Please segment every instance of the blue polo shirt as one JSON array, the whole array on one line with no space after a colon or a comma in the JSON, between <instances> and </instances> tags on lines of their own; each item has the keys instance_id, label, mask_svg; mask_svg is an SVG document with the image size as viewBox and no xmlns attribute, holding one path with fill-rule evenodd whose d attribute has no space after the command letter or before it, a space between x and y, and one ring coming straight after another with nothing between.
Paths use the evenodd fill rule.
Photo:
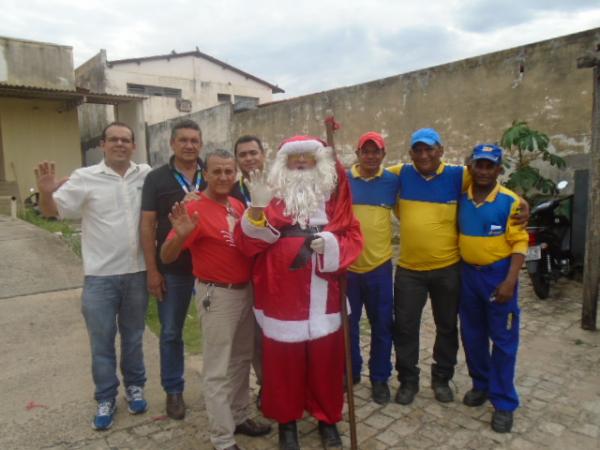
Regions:
<instances>
[{"instance_id":1,"label":"blue polo shirt","mask_svg":"<svg viewBox=\"0 0 600 450\"><path fill-rule=\"evenodd\" d=\"M510 216L517 212L520 201L519 197L513 192L497 183L495 187L482 203L477 204L473 201L472 188L462 194L459 205L459 244L460 254L463 260L470 264L482 266L491 264L506 258L515 253L527 254L528 234L524 227L511 225Z\"/></svg>"},{"instance_id":2,"label":"blue polo shirt","mask_svg":"<svg viewBox=\"0 0 600 450\"><path fill-rule=\"evenodd\" d=\"M353 273L365 273L371 271L392 258L391 240L392 236L391 216L397 197L399 186L399 176L381 167L379 171L373 178L364 178L360 176L358 165L354 165L348 172L348 177L352 193L353 211L360 223L365 244L362 253L349 269Z\"/></svg>"}]
</instances>

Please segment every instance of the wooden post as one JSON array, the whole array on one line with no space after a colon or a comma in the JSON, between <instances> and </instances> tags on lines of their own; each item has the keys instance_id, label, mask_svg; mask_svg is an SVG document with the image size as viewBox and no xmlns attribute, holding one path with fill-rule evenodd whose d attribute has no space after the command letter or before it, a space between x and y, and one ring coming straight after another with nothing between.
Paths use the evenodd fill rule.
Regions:
<instances>
[{"instance_id":1,"label":"wooden post","mask_svg":"<svg viewBox=\"0 0 600 450\"><path fill-rule=\"evenodd\" d=\"M596 330L597 308L600 284L600 59L598 55L600 51L600 44L596 49L596 54L590 54L577 59L577 68L593 68L593 99L592 122L592 140L590 152L590 164L586 237L586 249L584 263L583 288L583 301L581 327L586 330Z\"/></svg>"},{"instance_id":2,"label":"wooden post","mask_svg":"<svg viewBox=\"0 0 600 450\"><path fill-rule=\"evenodd\" d=\"M350 331L348 310L346 301L347 295L347 283L346 274L344 271L339 278L339 286L342 322L344 341L346 376L346 388L350 434L351 450L357 450L358 446L356 424L356 420L353 387L354 383L352 371ZM327 140L327 145L331 147L337 160L337 155L335 151L334 136L334 132L341 126L335 120L333 116L328 116L325 121Z\"/></svg>"}]
</instances>

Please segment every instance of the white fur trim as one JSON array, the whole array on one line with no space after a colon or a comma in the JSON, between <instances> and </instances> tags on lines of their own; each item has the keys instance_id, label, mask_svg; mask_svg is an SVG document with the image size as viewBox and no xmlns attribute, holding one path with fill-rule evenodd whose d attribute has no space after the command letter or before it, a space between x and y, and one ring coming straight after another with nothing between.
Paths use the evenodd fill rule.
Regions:
<instances>
[{"instance_id":1,"label":"white fur trim","mask_svg":"<svg viewBox=\"0 0 600 450\"><path fill-rule=\"evenodd\" d=\"M289 320L281 320L265 316L262 310L254 309L257 321L263 332L263 334L271 339L281 342L301 342L318 339L325 336L333 333L341 327L341 314L337 313L327 314L307 320L299 320L295 321Z\"/></svg>"},{"instance_id":2,"label":"white fur trim","mask_svg":"<svg viewBox=\"0 0 600 450\"><path fill-rule=\"evenodd\" d=\"M312 263L310 287L310 297L309 316L308 320L280 320L265 316L262 310L254 309L258 323L261 327L264 334L270 338L282 342L299 342L318 339L328 335L338 330L341 325L341 313L335 313L327 314L326 311L328 295L328 282L316 274L315 270L317 257L313 254L312 259Z\"/></svg>"},{"instance_id":3,"label":"white fur trim","mask_svg":"<svg viewBox=\"0 0 600 450\"><path fill-rule=\"evenodd\" d=\"M247 218L246 214L244 214L241 221L241 227L244 234L252 238L258 239L266 242L271 244L275 242L279 239L280 234L277 230L272 227L267 223L265 227L259 227L252 224Z\"/></svg>"},{"instance_id":4,"label":"white fur trim","mask_svg":"<svg viewBox=\"0 0 600 450\"><path fill-rule=\"evenodd\" d=\"M325 231L315 234L324 239L325 243L323 256L318 258L319 271L324 272L334 272L338 270L340 266L340 251L339 244L334 234L330 232Z\"/></svg>"},{"instance_id":5,"label":"white fur trim","mask_svg":"<svg viewBox=\"0 0 600 450\"><path fill-rule=\"evenodd\" d=\"M295 141L288 142L282 145L277 154L287 155L292 154L312 152L316 152L320 148L324 148L323 144L316 140L301 140Z\"/></svg>"},{"instance_id":6,"label":"white fur trim","mask_svg":"<svg viewBox=\"0 0 600 450\"><path fill-rule=\"evenodd\" d=\"M329 220L326 213L326 207L325 202L322 202L318 209L313 213L309 219L309 226L323 226L328 224Z\"/></svg>"},{"instance_id":7,"label":"white fur trim","mask_svg":"<svg viewBox=\"0 0 600 450\"><path fill-rule=\"evenodd\" d=\"M328 282L322 278L316 275L316 271L318 256L314 253L312 253L311 258L312 262L311 267L310 295L309 318L313 326L312 320L313 318L315 321L314 325L316 329L310 329L311 335L314 333L323 336L326 330L321 329L322 326L326 326L328 324L323 324L318 321L318 318L326 315L326 311L328 291Z\"/></svg>"}]
</instances>

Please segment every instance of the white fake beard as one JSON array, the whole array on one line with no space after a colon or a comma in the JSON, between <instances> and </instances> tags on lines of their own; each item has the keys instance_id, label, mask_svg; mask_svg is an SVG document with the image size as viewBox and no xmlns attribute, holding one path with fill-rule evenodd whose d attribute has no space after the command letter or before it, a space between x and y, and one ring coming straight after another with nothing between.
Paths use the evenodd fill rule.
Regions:
<instances>
[{"instance_id":1,"label":"white fake beard","mask_svg":"<svg viewBox=\"0 0 600 450\"><path fill-rule=\"evenodd\" d=\"M337 183L337 174L334 160L330 155L330 150L325 148L317 151L317 163L314 168L300 170L287 168L287 155L277 155L268 177L268 183L274 188L274 197L285 201L284 215L291 218L294 224L298 224L302 229L306 228L309 220L318 210L330 196Z\"/></svg>"}]
</instances>

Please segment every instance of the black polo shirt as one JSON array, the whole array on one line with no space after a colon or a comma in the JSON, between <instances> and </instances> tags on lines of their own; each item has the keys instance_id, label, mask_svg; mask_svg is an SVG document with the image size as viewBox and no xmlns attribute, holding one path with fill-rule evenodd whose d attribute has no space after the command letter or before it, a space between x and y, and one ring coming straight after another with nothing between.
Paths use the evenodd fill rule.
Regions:
<instances>
[{"instance_id":1,"label":"black polo shirt","mask_svg":"<svg viewBox=\"0 0 600 450\"><path fill-rule=\"evenodd\" d=\"M244 183L243 178L239 178L234 185L230 193L231 196L239 200L247 207L250 200L250 194L247 185Z\"/></svg>"},{"instance_id":2,"label":"black polo shirt","mask_svg":"<svg viewBox=\"0 0 600 450\"><path fill-rule=\"evenodd\" d=\"M158 268L161 273L168 273L182 275L192 274L192 266L191 257L188 250L183 251L177 260L169 264L161 264L159 253L162 245L171 229L171 225L168 216L171 211L173 204L182 200L186 193L175 176L174 161L174 156L172 156L169 163L154 169L147 176L143 186L141 211L155 211L157 214L157 227L156 231L157 251L157 262ZM199 189L203 190L206 185L204 179L201 178ZM200 169L194 177L202 177L202 173ZM203 167L202 161L198 160L199 167ZM195 185L196 178L193 184Z\"/></svg>"}]
</instances>

